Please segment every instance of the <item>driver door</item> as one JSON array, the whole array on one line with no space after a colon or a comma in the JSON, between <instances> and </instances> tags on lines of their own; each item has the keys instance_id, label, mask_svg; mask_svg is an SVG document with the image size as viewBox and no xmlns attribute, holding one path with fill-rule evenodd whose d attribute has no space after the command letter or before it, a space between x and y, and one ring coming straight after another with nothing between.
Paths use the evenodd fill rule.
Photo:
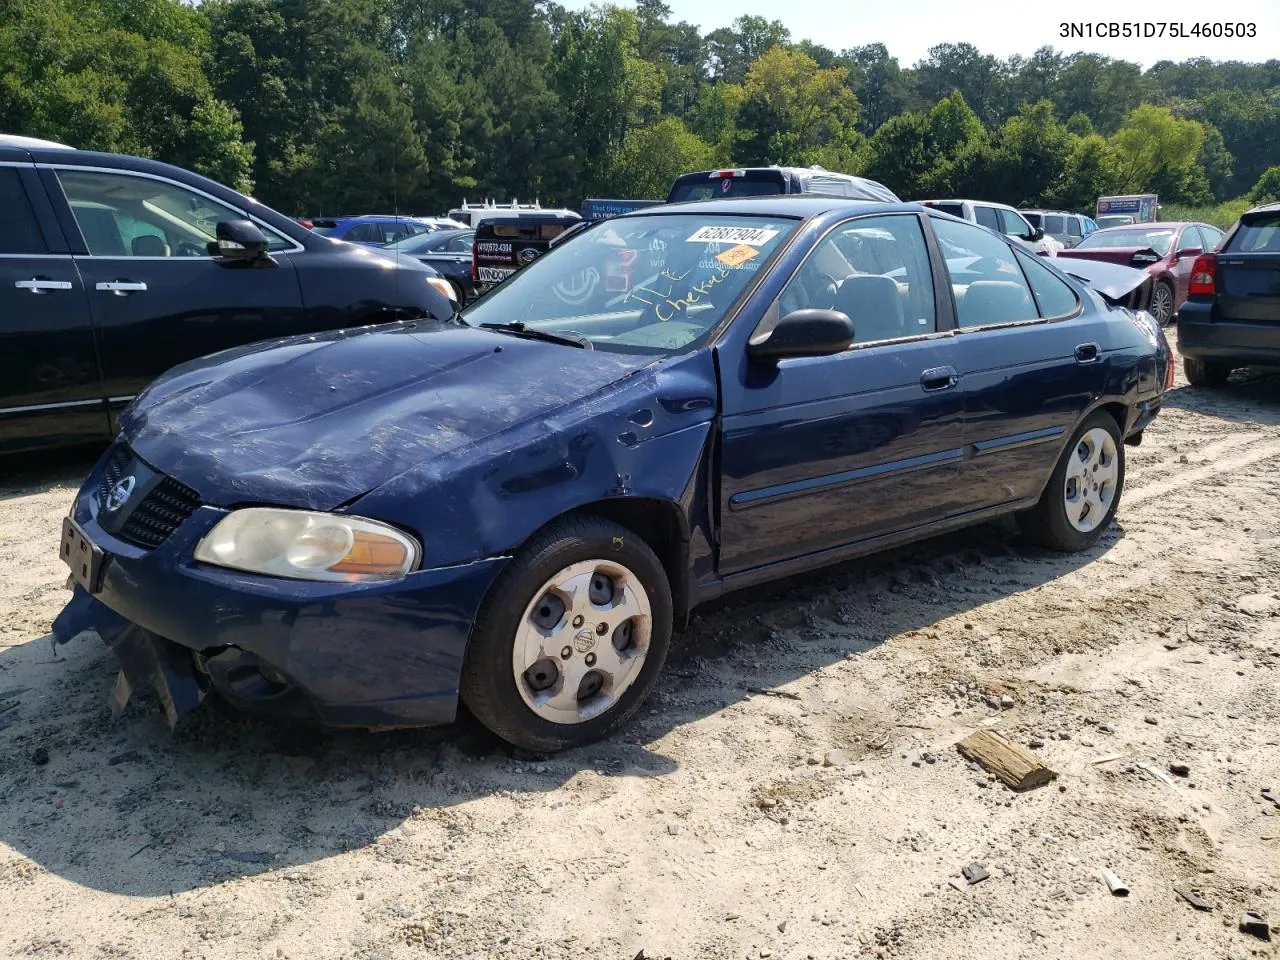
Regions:
<instances>
[{"instance_id":1,"label":"driver door","mask_svg":"<svg viewBox=\"0 0 1280 960\"><path fill-rule=\"evenodd\" d=\"M920 219L912 213L858 218L835 226L810 252L765 318L808 308L835 309L851 317L856 339L848 350L828 356L785 359L768 368L745 358L720 357L723 385L720 570L724 576L926 526L963 512L967 498L960 486L963 402L957 384L955 350L938 292Z\"/></svg>"},{"instance_id":2,"label":"driver door","mask_svg":"<svg viewBox=\"0 0 1280 960\"><path fill-rule=\"evenodd\" d=\"M121 170L75 167L44 171L46 186L56 202L66 202L82 237L70 238L89 301L106 395L114 415L158 375L184 361L249 342L305 332L301 293L290 253L297 244L264 228L272 243L275 269L248 269L217 262L204 246L219 220L243 219L246 214L181 183Z\"/></svg>"}]
</instances>

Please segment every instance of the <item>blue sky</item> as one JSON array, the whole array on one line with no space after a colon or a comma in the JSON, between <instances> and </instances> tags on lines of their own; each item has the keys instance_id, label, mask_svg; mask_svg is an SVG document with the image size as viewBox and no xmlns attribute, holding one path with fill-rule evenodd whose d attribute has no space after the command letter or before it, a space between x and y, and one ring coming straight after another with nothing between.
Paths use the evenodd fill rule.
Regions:
<instances>
[{"instance_id":1,"label":"blue sky","mask_svg":"<svg viewBox=\"0 0 1280 960\"><path fill-rule=\"evenodd\" d=\"M996 56L1027 55L1046 43L1066 52L1085 50L1134 61L1146 67L1162 59L1181 60L1201 56L1219 60L1261 61L1280 56L1280 0L1231 0L1220 5L1186 0L1135 3L1095 0L881 0L874 3L824 0L667 0L675 20L689 20L707 31L729 24L740 15L751 14L784 21L796 40L807 38L836 50L879 41L907 67L923 57L930 46L944 42L968 42ZM1063 21L1106 22L1114 20L1192 24L1222 22L1255 23L1257 36L1251 39L1061 39L1058 32ZM591 0L560 0L573 9L585 8ZM625 0L611 0L619 6L633 6Z\"/></svg>"}]
</instances>

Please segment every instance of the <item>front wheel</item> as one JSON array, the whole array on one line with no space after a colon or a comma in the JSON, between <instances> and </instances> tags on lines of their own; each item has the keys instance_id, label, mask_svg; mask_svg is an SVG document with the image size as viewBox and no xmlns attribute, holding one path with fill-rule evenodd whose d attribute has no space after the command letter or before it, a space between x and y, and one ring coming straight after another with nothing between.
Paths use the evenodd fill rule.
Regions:
<instances>
[{"instance_id":1,"label":"front wheel","mask_svg":"<svg viewBox=\"0 0 1280 960\"><path fill-rule=\"evenodd\" d=\"M1026 537L1043 546L1066 552L1080 551L1093 546L1108 528L1118 508L1125 475L1124 448L1118 425L1108 413L1099 410L1088 417L1078 429L1060 458L1038 503L1031 509L1017 516Z\"/></svg>"},{"instance_id":2,"label":"front wheel","mask_svg":"<svg viewBox=\"0 0 1280 960\"><path fill-rule=\"evenodd\" d=\"M552 752L598 740L624 724L654 687L668 651L672 629L672 601L668 579L660 561L646 543L631 530L600 518L584 516L561 521L539 534L522 549L495 582L477 618L463 670L461 696L468 708L489 730L511 745L533 751Z\"/></svg>"},{"instance_id":3,"label":"front wheel","mask_svg":"<svg viewBox=\"0 0 1280 960\"><path fill-rule=\"evenodd\" d=\"M1162 280L1156 282L1153 289L1149 311L1162 328L1168 325L1173 321L1175 314L1175 299L1173 287L1166 281Z\"/></svg>"},{"instance_id":4,"label":"front wheel","mask_svg":"<svg viewBox=\"0 0 1280 960\"><path fill-rule=\"evenodd\" d=\"M1224 385L1229 377L1232 370L1230 364L1219 361L1210 361L1186 357L1184 361L1184 372L1189 383L1196 387L1216 388Z\"/></svg>"}]
</instances>

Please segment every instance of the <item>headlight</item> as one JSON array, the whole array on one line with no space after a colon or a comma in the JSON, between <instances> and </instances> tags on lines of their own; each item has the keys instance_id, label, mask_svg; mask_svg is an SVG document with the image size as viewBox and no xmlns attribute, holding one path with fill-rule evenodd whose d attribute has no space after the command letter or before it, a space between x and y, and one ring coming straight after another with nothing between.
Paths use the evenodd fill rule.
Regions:
<instances>
[{"instance_id":1,"label":"headlight","mask_svg":"<svg viewBox=\"0 0 1280 960\"><path fill-rule=\"evenodd\" d=\"M335 582L396 580L417 568L421 553L420 545L411 537L389 525L370 520L335 514L268 508L244 508L228 514L198 543L194 559L204 563L277 577Z\"/></svg>"}]
</instances>

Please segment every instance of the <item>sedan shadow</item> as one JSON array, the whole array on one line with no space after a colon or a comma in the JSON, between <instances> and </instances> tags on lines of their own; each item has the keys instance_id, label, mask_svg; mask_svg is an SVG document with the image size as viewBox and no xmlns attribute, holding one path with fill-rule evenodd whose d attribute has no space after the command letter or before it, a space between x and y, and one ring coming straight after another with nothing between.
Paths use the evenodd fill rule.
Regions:
<instances>
[{"instance_id":1,"label":"sedan shadow","mask_svg":"<svg viewBox=\"0 0 1280 960\"><path fill-rule=\"evenodd\" d=\"M583 770L611 777L662 777L678 766L656 746L665 734L718 712L760 690L775 690L844 659L854 660L896 636L1056 579L1101 556L1125 535L1116 525L1092 551L1072 556L1046 552L1021 543L1010 522L996 522L728 597L698 610L688 630L678 636L657 691L635 720L604 742L547 758L513 755L467 716L444 729L384 733L336 732L251 718L207 702L171 734L153 703L135 700L118 718L105 705L116 667L102 647L84 641L61 647L55 660L47 637L0 652L0 726L0 841L55 875L89 887L129 895L150 896L216 885L233 878L298 867L349 850L395 841L419 816L447 816L450 807L497 792L536 794L554 790Z\"/></svg>"},{"instance_id":2,"label":"sedan shadow","mask_svg":"<svg viewBox=\"0 0 1280 960\"><path fill-rule=\"evenodd\" d=\"M1209 415L1229 422L1274 425L1280 424L1280 370L1273 368L1248 368L1234 371L1225 386L1211 389L1183 385L1166 392L1163 406Z\"/></svg>"}]
</instances>

